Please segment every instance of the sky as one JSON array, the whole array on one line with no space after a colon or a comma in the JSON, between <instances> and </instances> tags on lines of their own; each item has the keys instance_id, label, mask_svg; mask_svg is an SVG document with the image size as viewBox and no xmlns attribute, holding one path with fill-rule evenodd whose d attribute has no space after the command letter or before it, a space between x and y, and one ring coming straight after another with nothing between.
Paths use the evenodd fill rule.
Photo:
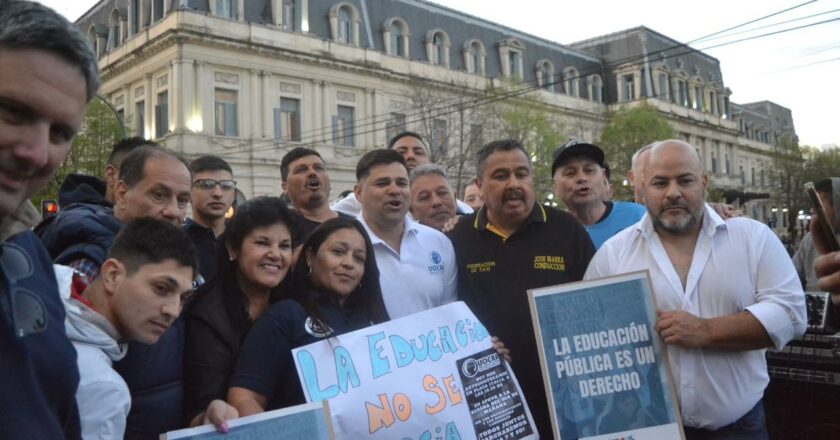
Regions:
<instances>
[{"instance_id":1,"label":"sky","mask_svg":"<svg viewBox=\"0 0 840 440\"><path fill-rule=\"evenodd\" d=\"M644 0L633 2L610 0L588 0L581 2L550 0L440 0L439 4L562 44L568 44L589 38L643 25L678 41L687 42L787 9L800 6L794 9L691 45L720 60L725 87L732 89L731 101L741 103L769 100L791 109L801 145L840 144L840 0L705 0L701 3L682 0ZM97 0L41 0L73 21L95 4ZM834 21L714 48L710 46L833 19Z\"/></svg>"}]
</instances>

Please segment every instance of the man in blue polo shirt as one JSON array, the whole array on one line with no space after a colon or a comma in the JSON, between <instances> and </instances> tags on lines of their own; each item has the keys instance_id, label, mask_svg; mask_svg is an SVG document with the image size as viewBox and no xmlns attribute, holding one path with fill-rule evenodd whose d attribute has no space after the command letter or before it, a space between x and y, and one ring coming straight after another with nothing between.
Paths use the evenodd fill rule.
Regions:
<instances>
[{"instance_id":1,"label":"man in blue polo shirt","mask_svg":"<svg viewBox=\"0 0 840 440\"><path fill-rule=\"evenodd\" d=\"M596 249L600 248L603 243L617 233L640 220L645 212L644 206L633 203L617 201L610 201L609 172L605 162L604 152L598 146L579 140L571 140L556 149L553 154L552 173L554 180L555 195L563 201L569 212L584 225Z\"/></svg>"},{"instance_id":2,"label":"man in blue polo shirt","mask_svg":"<svg viewBox=\"0 0 840 440\"><path fill-rule=\"evenodd\" d=\"M46 185L67 155L73 138L81 127L86 103L95 96L99 81L95 58L84 36L68 21L47 7L29 2L5 1L0 8L0 153L0 370L0 424L3 438L38 439L81 438L75 394L79 381L75 352L64 331L65 316L49 256L35 235L28 230L12 235L14 220L21 217L16 212L27 208L28 198Z\"/></svg>"}]
</instances>

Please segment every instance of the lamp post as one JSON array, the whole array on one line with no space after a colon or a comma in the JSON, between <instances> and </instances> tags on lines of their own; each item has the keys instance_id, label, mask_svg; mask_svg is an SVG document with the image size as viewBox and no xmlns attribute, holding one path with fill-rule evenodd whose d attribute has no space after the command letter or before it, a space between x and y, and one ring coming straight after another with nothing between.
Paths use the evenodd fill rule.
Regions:
<instances>
[{"instance_id":1,"label":"lamp post","mask_svg":"<svg viewBox=\"0 0 840 440\"><path fill-rule=\"evenodd\" d=\"M126 137L126 133L123 119L119 113L113 105L106 99L102 96L97 94L96 97L104 103L114 114L118 122L120 127L121 137L124 138Z\"/></svg>"}]
</instances>

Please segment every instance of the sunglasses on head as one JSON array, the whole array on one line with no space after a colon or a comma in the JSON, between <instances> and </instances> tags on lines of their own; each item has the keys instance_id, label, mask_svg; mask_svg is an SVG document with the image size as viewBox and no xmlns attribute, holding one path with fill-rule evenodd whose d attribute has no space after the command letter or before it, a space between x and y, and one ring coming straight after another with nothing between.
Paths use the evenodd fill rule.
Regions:
<instances>
[{"instance_id":1,"label":"sunglasses on head","mask_svg":"<svg viewBox=\"0 0 840 440\"><path fill-rule=\"evenodd\" d=\"M10 323L17 338L22 338L28 335L39 333L45 330L47 326L47 315L43 301L40 296L18 285L19 282L33 275L33 265L23 249L12 243L0 243L0 273L3 283L3 292L0 296L0 307Z\"/></svg>"},{"instance_id":2,"label":"sunglasses on head","mask_svg":"<svg viewBox=\"0 0 840 440\"><path fill-rule=\"evenodd\" d=\"M203 179L198 179L193 182L194 186L200 189L205 190L212 190L218 185L222 191L230 191L236 189L236 181L232 180L225 180Z\"/></svg>"}]
</instances>

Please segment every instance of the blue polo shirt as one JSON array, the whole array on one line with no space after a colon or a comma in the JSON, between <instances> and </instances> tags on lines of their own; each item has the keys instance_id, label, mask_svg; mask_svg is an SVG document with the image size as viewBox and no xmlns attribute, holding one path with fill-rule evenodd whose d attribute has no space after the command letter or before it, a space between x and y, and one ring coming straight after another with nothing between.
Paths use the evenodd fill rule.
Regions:
<instances>
[{"instance_id":1,"label":"blue polo shirt","mask_svg":"<svg viewBox=\"0 0 840 440\"><path fill-rule=\"evenodd\" d=\"M297 374L292 353L292 349L335 336L371 326L371 318L364 313L343 309L327 294L311 291L309 298L325 322L327 328L315 325L309 315L297 301L289 299L275 303L256 321L242 344L230 386L248 389L267 397L266 411L305 403L305 398Z\"/></svg>"},{"instance_id":2,"label":"blue polo shirt","mask_svg":"<svg viewBox=\"0 0 840 440\"><path fill-rule=\"evenodd\" d=\"M29 230L12 237L5 242L23 251L26 255L32 270L31 274L16 281L16 288L23 289L39 297L42 312L32 315L38 322L40 331L22 336L16 335L12 326L11 282L4 278L0 290L0 410L0 437L18 439L80 439L79 416L75 396L80 378L76 363L76 352L66 335L64 324L65 310L59 295L53 267L48 254L36 236ZM15 307L21 312L31 308L26 306L28 300L16 294ZM23 274L7 274L12 278ZM12 270L4 266L3 271Z\"/></svg>"},{"instance_id":3,"label":"blue polo shirt","mask_svg":"<svg viewBox=\"0 0 840 440\"><path fill-rule=\"evenodd\" d=\"M617 233L634 224L640 221L647 209L642 205L630 202L612 201L606 201L607 209L602 218L592 225L583 225L590 237L596 250L600 248L602 244Z\"/></svg>"}]
</instances>

